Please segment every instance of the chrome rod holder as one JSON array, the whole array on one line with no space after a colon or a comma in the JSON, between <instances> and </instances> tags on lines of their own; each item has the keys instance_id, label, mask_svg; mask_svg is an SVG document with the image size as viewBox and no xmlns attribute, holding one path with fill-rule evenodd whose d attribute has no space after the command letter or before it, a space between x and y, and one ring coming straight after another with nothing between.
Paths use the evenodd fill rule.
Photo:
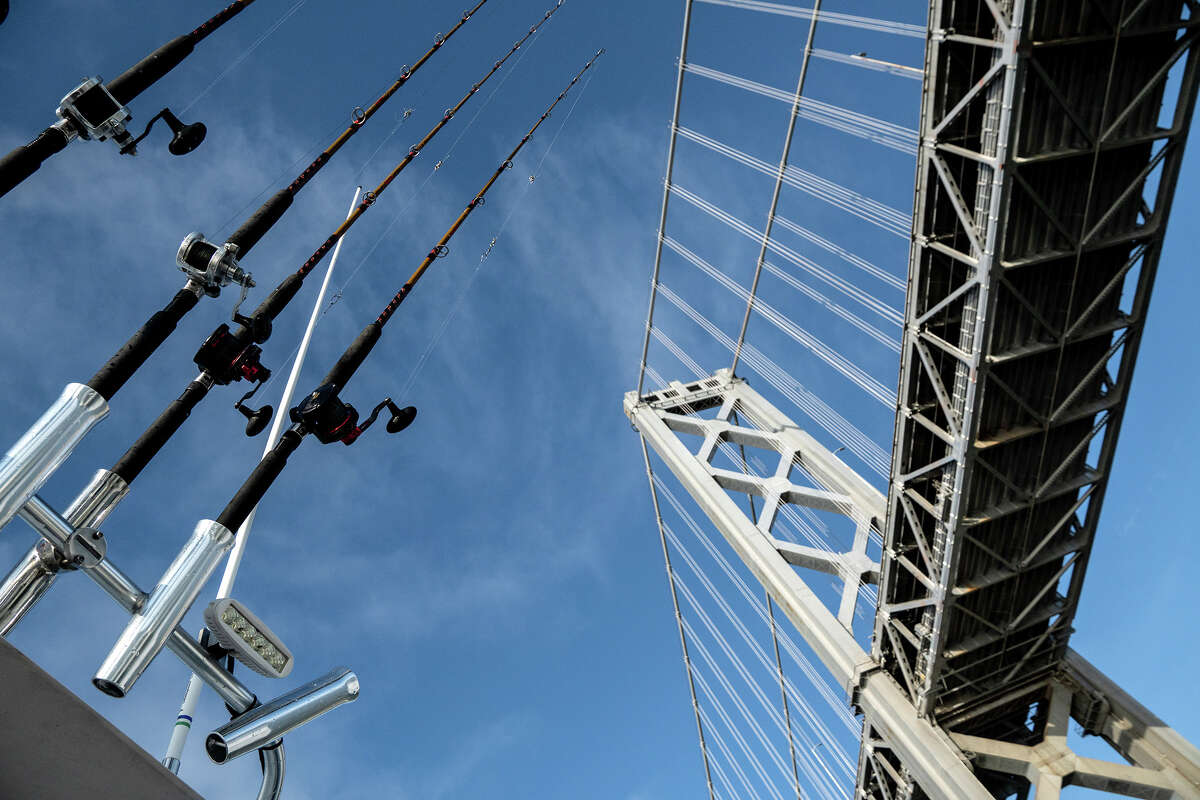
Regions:
<instances>
[{"instance_id":1,"label":"chrome rod holder","mask_svg":"<svg viewBox=\"0 0 1200 800\"><path fill-rule=\"evenodd\" d=\"M66 459L86 434L107 415L109 408L107 401L99 394L86 385L73 383L65 388L59 398L26 432L6 453L0 463L0 527L5 526Z\"/></svg>"},{"instance_id":2,"label":"chrome rod holder","mask_svg":"<svg viewBox=\"0 0 1200 800\"><path fill-rule=\"evenodd\" d=\"M141 608L125 629L93 679L93 684L102 691L114 697L124 697L157 654L182 620L216 567L233 543L234 535L225 526L210 520L202 520Z\"/></svg>"},{"instance_id":3,"label":"chrome rod holder","mask_svg":"<svg viewBox=\"0 0 1200 800\"><path fill-rule=\"evenodd\" d=\"M41 539L17 564L0 585L0 636L6 636L49 588L60 569L54 547L47 541Z\"/></svg>"},{"instance_id":4,"label":"chrome rod holder","mask_svg":"<svg viewBox=\"0 0 1200 800\"><path fill-rule=\"evenodd\" d=\"M76 497L67 508L63 515L72 526L79 527L100 528L114 509L129 492L130 487L122 477L107 469L100 469L93 476L87 485Z\"/></svg>"},{"instance_id":5,"label":"chrome rod holder","mask_svg":"<svg viewBox=\"0 0 1200 800\"><path fill-rule=\"evenodd\" d=\"M205 742L205 748L211 760L219 765L259 748L340 705L357 699L360 687L358 678L350 669L340 667L321 677L279 697L240 716L209 734Z\"/></svg>"}]
</instances>

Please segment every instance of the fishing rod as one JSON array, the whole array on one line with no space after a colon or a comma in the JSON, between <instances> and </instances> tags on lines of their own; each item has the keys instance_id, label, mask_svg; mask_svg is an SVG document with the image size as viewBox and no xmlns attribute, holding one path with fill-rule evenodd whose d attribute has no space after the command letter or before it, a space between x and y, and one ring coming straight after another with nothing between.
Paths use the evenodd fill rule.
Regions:
<instances>
[{"instance_id":1,"label":"fishing rod","mask_svg":"<svg viewBox=\"0 0 1200 800\"><path fill-rule=\"evenodd\" d=\"M443 116L419 142L411 147L406 155L373 191L368 192L360 204L356 194L347 218L325 241L302 266L298 274L302 274L314 268L332 247L335 260L345 234L354 223L382 194L393 181L416 157L517 50L521 48L562 5L565 0L558 0L555 6L545 12L542 18L498 60L486 74L470 88L454 106L446 109ZM162 763L177 774L191 726L179 724L179 720L191 721L202 689L202 680L191 675L178 715L174 721L167 751ZM228 597L231 593L253 520L253 512L237 530L237 543L229 557L217 596L218 600ZM317 320L318 306L314 306L311 318L281 401L285 408L290 402L308 344ZM273 412L269 405L253 411L242 405L259 389L258 384L234 406L248 417L247 435L256 435ZM284 417L277 417L271 428L264 456L273 448L282 432ZM321 292L322 298L330 277L328 271ZM123 474L120 469L114 468L114 473Z\"/></svg>"},{"instance_id":2,"label":"fishing rod","mask_svg":"<svg viewBox=\"0 0 1200 800\"><path fill-rule=\"evenodd\" d=\"M270 405L253 410L244 405L269 379L271 372L261 361L262 345L270 338L274 320L297 294L305 279L363 214L372 206L395 179L513 54L553 15L561 3L545 14L454 106L446 110L443 116L380 183L365 196L349 215L321 244L296 272L284 278L249 317L234 313L236 329L223 322L204 342L193 359L202 373L191 381L180 396L169 405L117 462L111 470L123 483L126 489L180 428L214 385L226 385L246 379L254 387L235 403L235 408L247 418L246 434L254 437L265 428L274 412Z\"/></svg>"},{"instance_id":3,"label":"fishing rod","mask_svg":"<svg viewBox=\"0 0 1200 800\"><path fill-rule=\"evenodd\" d=\"M439 34L430 48L411 68L404 68L398 78L367 108L356 107L347 128L285 187L266 201L221 245L208 241L201 232L189 234L180 245L176 261L191 283L200 285L205 294L216 297L222 287L234 282L246 290L254 286L252 277L241 269L240 261L282 217L292 204L296 196L331 159L366 123L488 0L480 0L474 8L464 13L458 22L445 34ZM141 341L137 334L88 384L108 400L162 341L151 334ZM293 288L278 287L263 305L285 304L299 287L297 282ZM171 323L177 323L199 298L198 291L180 290L192 296L191 304L169 315ZM261 325L253 331L256 337L269 335L269 328ZM234 310L234 320L241 323L244 318L236 313L241 300Z\"/></svg>"},{"instance_id":4,"label":"fishing rod","mask_svg":"<svg viewBox=\"0 0 1200 800\"><path fill-rule=\"evenodd\" d=\"M251 316L231 330L227 324L220 325L201 346L194 360L202 371L158 417L109 470L100 469L64 513L66 521L77 527L98 528L130 491L132 483L186 421L214 385L226 385L246 378L255 385L234 405L247 419L246 434L257 435L268 423L274 410L268 405L253 411L244 405L268 380L272 372L261 364L262 345L270 335L272 321L296 295L304 279L341 240L351 227L442 129L522 45L526 43L563 3L559 1L450 109L417 144L413 145L400 163L360 203L356 203L345 220L294 273L285 278ZM45 594L63 569L77 569L70 556L38 542L0 584L0 635L6 635ZM86 545L96 541L82 537ZM85 560L94 557L83 552Z\"/></svg>"},{"instance_id":5,"label":"fishing rod","mask_svg":"<svg viewBox=\"0 0 1200 800\"><path fill-rule=\"evenodd\" d=\"M234 313L235 329L224 322L202 343L193 360L201 372L176 400L172 401L116 463L110 473L119 479L125 491L178 430L214 385L226 385L243 380L253 383L253 388L235 403L235 408L247 418L246 434L257 435L266 427L274 411L269 404L255 410L243 405L270 379L271 371L261 363L262 345L269 339L275 319L298 293L305 279L360 217L371 207L394 180L479 89L555 12L561 3L549 11L462 97L405 156L374 190L368 192L351 213L296 271L283 279L249 317Z\"/></svg>"},{"instance_id":6,"label":"fishing rod","mask_svg":"<svg viewBox=\"0 0 1200 800\"><path fill-rule=\"evenodd\" d=\"M176 261L188 280L165 307L154 314L85 385L73 383L0 460L0 528L8 523L66 458L82 438L108 413L108 402L172 332L203 295L218 296L222 287L234 283L242 288L242 296L234 308L234 321L240 324L250 323L250 338L263 342L270 333L270 321L300 288L301 279L285 281L258 307L256 323L237 312L249 289L255 285L252 276L241 268L240 261L286 212L296 195L348 140L355 135L387 100L458 31L487 0L481 0L445 34L438 34L433 45L411 68L407 68L368 109L356 108L350 125L287 186L271 197L221 245L207 241L201 233L188 234L179 248ZM266 378L250 361L223 364L228 380ZM217 359L232 340L228 335L222 343L211 338L204 356Z\"/></svg>"},{"instance_id":7,"label":"fishing rod","mask_svg":"<svg viewBox=\"0 0 1200 800\"><path fill-rule=\"evenodd\" d=\"M202 520L138 613L132 619L93 678L93 685L110 696L124 697L149 664L187 612L222 557L232 547L235 533L281 473L289 458L310 433L324 444L339 442L351 446L386 407L391 416L386 426L389 433L397 433L410 425L417 414L415 407L400 408L387 397L360 423L358 411L339 396L380 338L384 327L434 261L448 254L448 243L474 210L484 204L485 196L561 100L603 53L601 49L589 60L528 131L472 199L372 323L367 324L313 391L288 412L293 425L282 435L278 443L258 463L216 520Z\"/></svg>"},{"instance_id":8,"label":"fishing rod","mask_svg":"<svg viewBox=\"0 0 1200 800\"><path fill-rule=\"evenodd\" d=\"M152 118L141 135L134 139L126 129L126 124L133 119L126 105L167 74L190 55L196 45L250 5L255 0L237 0L190 32L170 40L106 85L99 76L85 78L78 86L63 97L56 111L58 121L45 129L29 143L15 149L0 160L0 196L4 195L38 170L42 163L77 138L100 141L111 139L120 146L121 154L136 155L136 145L147 136L156 121L162 119L174 133L168 148L173 155L183 155L192 151L203 141L207 129L200 123L184 125L166 107Z\"/></svg>"}]
</instances>

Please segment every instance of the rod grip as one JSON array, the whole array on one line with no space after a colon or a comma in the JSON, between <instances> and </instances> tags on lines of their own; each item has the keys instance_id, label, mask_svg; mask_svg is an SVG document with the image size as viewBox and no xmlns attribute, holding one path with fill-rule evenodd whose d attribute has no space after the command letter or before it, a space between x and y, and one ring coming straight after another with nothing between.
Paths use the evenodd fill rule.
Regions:
<instances>
[{"instance_id":1,"label":"rod grip","mask_svg":"<svg viewBox=\"0 0 1200 800\"><path fill-rule=\"evenodd\" d=\"M109 91L120 104L126 105L169 72L180 63L193 51L195 42L193 35L187 34L175 38L149 54L106 85Z\"/></svg>"},{"instance_id":2,"label":"rod grip","mask_svg":"<svg viewBox=\"0 0 1200 800\"><path fill-rule=\"evenodd\" d=\"M279 283L254 311L253 317L272 321L277 317L303 286L303 278L294 273Z\"/></svg>"},{"instance_id":3,"label":"rod grip","mask_svg":"<svg viewBox=\"0 0 1200 800\"><path fill-rule=\"evenodd\" d=\"M230 236L228 242L237 245L239 249L238 255L239 259L245 256L283 215L293 202L293 193L289 188L285 188L274 195L267 201Z\"/></svg>"},{"instance_id":4,"label":"rod grip","mask_svg":"<svg viewBox=\"0 0 1200 800\"><path fill-rule=\"evenodd\" d=\"M303 438L300 434L293 430L287 430L274 448L264 456L216 520L231 531L237 531L250 513L260 501L285 466L290 455L298 448Z\"/></svg>"},{"instance_id":5,"label":"rod grip","mask_svg":"<svg viewBox=\"0 0 1200 800\"><path fill-rule=\"evenodd\" d=\"M28 144L16 148L0 159L0 196L4 195L35 172L45 160L64 149L68 143L67 135L57 128L52 126L47 128Z\"/></svg>"},{"instance_id":6,"label":"rod grip","mask_svg":"<svg viewBox=\"0 0 1200 800\"><path fill-rule=\"evenodd\" d=\"M243 342L254 341L260 343L267 341L271 335L272 323L299 291L303 284L303 278L294 272L279 283L251 315L249 324L243 322L235 333L236 338Z\"/></svg>"},{"instance_id":7,"label":"rod grip","mask_svg":"<svg viewBox=\"0 0 1200 800\"><path fill-rule=\"evenodd\" d=\"M344 388L350 379L369 354L381 335L382 325L377 321L373 321L365 327L351 345L347 348L334 366L321 381L320 385L335 384L339 389Z\"/></svg>"},{"instance_id":8,"label":"rod grip","mask_svg":"<svg viewBox=\"0 0 1200 800\"><path fill-rule=\"evenodd\" d=\"M158 417L116 463L111 471L123 480L128 487L133 481L178 430L188 418L191 412L207 394L208 388L206 384L194 379L179 397L170 403Z\"/></svg>"},{"instance_id":9,"label":"rod grip","mask_svg":"<svg viewBox=\"0 0 1200 800\"><path fill-rule=\"evenodd\" d=\"M107 400L111 399L134 373L173 332L181 319L198 303L199 296L188 288L180 290L164 308L153 315L86 384Z\"/></svg>"}]
</instances>

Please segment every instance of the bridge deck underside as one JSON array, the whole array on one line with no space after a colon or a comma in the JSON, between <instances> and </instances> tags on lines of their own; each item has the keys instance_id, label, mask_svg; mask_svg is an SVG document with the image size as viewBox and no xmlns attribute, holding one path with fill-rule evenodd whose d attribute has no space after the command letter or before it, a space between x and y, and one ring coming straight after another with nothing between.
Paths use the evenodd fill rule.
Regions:
<instances>
[{"instance_id":1,"label":"bridge deck underside","mask_svg":"<svg viewBox=\"0 0 1200 800\"><path fill-rule=\"evenodd\" d=\"M1002 3L998 21L986 2L935 2L931 8L915 223L885 555L876 628L876 655L919 707L946 728L1020 743L1040 737L1047 683L1066 650L1117 439L1195 94L1196 58L1191 4L1180 0ZM894 782L863 769L859 780L867 787Z\"/></svg>"}]
</instances>

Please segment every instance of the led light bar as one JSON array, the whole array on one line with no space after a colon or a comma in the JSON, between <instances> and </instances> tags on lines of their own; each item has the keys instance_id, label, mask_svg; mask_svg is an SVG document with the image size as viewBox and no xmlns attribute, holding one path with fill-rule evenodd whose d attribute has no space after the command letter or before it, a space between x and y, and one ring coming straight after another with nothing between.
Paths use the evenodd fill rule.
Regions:
<instances>
[{"instance_id":1,"label":"led light bar","mask_svg":"<svg viewBox=\"0 0 1200 800\"><path fill-rule=\"evenodd\" d=\"M242 604L230 597L213 601L204 611L205 624L221 645L232 652L236 659L262 676L279 678L286 677L293 669L294 659L289 650L274 633Z\"/></svg>"}]
</instances>

